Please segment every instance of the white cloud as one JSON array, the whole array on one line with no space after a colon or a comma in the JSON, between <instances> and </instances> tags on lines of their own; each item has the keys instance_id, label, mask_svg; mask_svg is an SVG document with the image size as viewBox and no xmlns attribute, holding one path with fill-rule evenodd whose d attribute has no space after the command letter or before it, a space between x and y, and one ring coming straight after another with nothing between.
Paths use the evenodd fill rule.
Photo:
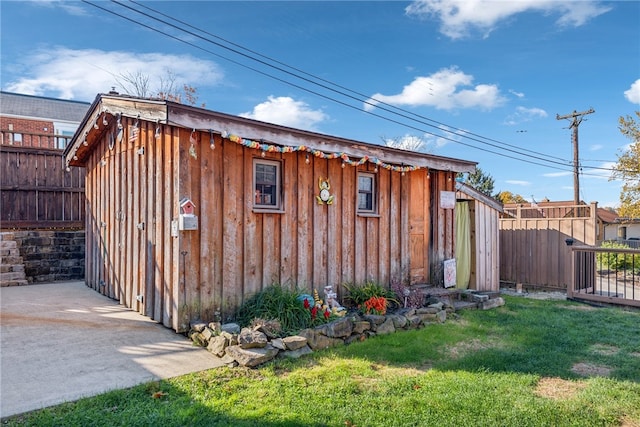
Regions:
<instances>
[{"instance_id":1,"label":"white cloud","mask_svg":"<svg viewBox=\"0 0 640 427\"><path fill-rule=\"evenodd\" d=\"M532 184L528 181L516 180L506 180L505 182L512 185L529 186Z\"/></svg>"},{"instance_id":2,"label":"white cloud","mask_svg":"<svg viewBox=\"0 0 640 427\"><path fill-rule=\"evenodd\" d=\"M83 8L81 2L74 1L52 0L33 0L29 3L32 5L52 8L56 7L61 9L72 15L77 16L85 16L89 15L85 8Z\"/></svg>"},{"instance_id":3,"label":"white cloud","mask_svg":"<svg viewBox=\"0 0 640 427\"><path fill-rule=\"evenodd\" d=\"M609 11L611 7L606 7L595 1L524 0L514 1L458 0L416 0L405 9L405 13L409 16L414 16L421 19L436 19L440 21L440 32L453 40L470 35L472 30L478 30L486 37L502 22L518 14L528 12L538 12L548 15L554 14L559 16L556 22L559 26L572 26L576 27L584 24L591 19Z\"/></svg>"},{"instance_id":4,"label":"white cloud","mask_svg":"<svg viewBox=\"0 0 640 427\"><path fill-rule=\"evenodd\" d=\"M624 93L625 98L632 103L636 104L640 104L640 78L633 83L632 84L630 88L626 91Z\"/></svg>"},{"instance_id":5,"label":"white cloud","mask_svg":"<svg viewBox=\"0 0 640 427\"><path fill-rule=\"evenodd\" d=\"M589 147L589 151L598 151L605 147L604 146L600 144L594 144Z\"/></svg>"},{"instance_id":6,"label":"white cloud","mask_svg":"<svg viewBox=\"0 0 640 427\"><path fill-rule=\"evenodd\" d=\"M453 67L440 70L429 76L416 78L410 83L404 87L401 93L394 95L385 95L378 93L371 96L364 104L365 110L370 111L380 102L398 106L430 106L440 109L449 110L459 108L474 108L491 109L504 103L505 99L501 95L497 86L490 84L480 84L473 86L473 77Z\"/></svg>"},{"instance_id":7,"label":"white cloud","mask_svg":"<svg viewBox=\"0 0 640 427\"><path fill-rule=\"evenodd\" d=\"M4 84L6 90L24 94L49 96L64 99L93 100L98 93L106 93L114 86L121 92L116 79L125 74L142 74L149 77L150 90L155 91L163 78L167 79L169 72L174 77L176 85L188 84L197 89L202 86L209 86L219 83L223 77L223 73L215 63L188 55L174 55L158 53L137 53L121 51L105 51L94 49L75 50L63 47L55 47L36 52L26 57L22 65L28 71L25 76L15 81Z\"/></svg>"},{"instance_id":8,"label":"white cloud","mask_svg":"<svg viewBox=\"0 0 640 427\"><path fill-rule=\"evenodd\" d=\"M569 171L565 171L567 172L560 172L546 173L542 175L545 177L561 177L566 176L574 174L573 173Z\"/></svg>"},{"instance_id":9,"label":"white cloud","mask_svg":"<svg viewBox=\"0 0 640 427\"><path fill-rule=\"evenodd\" d=\"M519 98L524 98L525 96L525 94L521 92L516 92L515 90L509 89L509 93L510 93Z\"/></svg>"},{"instance_id":10,"label":"white cloud","mask_svg":"<svg viewBox=\"0 0 640 427\"><path fill-rule=\"evenodd\" d=\"M548 116L547 112L542 109L538 108L527 108L518 106L514 113L506 117L504 124L509 125L514 125L526 122L529 122L536 118L544 118Z\"/></svg>"},{"instance_id":11,"label":"white cloud","mask_svg":"<svg viewBox=\"0 0 640 427\"><path fill-rule=\"evenodd\" d=\"M301 101L296 101L290 97L279 97L269 96L267 101L261 103L255 106L252 111L239 114L240 116L296 128L310 130L315 130L316 125L329 119L327 115L320 110L313 110L305 103Z\"/></svg>"},{"instance_id":12,"label":"white cloud","mask_svg":"<svg viewBox=\"0 0 640 427\"><path fill-rule=\"evenodd\" d=\"M616 162L604 162L598 165L598 169L584 168L582 172L581 177L587 179L604 179L609 180L611 177L613 168L616 166Z\"/></svg>"}]
</instances>

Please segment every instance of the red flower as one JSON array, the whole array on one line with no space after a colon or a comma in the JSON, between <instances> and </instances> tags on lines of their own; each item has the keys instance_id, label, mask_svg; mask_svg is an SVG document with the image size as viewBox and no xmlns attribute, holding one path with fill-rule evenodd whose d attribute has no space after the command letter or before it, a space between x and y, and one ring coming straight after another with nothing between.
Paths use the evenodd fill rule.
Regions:
<instances>
[{"instance_id":1,"label":"red flower","mask_svg":"<svg viewBox=\"0 0 640 427\"><path fill-rule=\"evenodd\" d=\"M305 309L309 309L310 305L310 304L307 298L305 298L304 301L304 307Z\"/></svg>"},{"instance_id":2,"label":"red flower","mask_svg":"<svg viewBox=\"0 0 640 427\"><path fill-rule=\"evenodd\" d=\"M324 312L324 318L327 319L330 317L330 312L327 308Z\"/></svg>"},{"instance_id":3,"label":"red flower","mask_svg":"<svg viewBox=\"0 0 640 427\"><path fill-rule=\"evenodd\" d=\"M311 310L312 319L315 319L317 315L317 306L314 306Z\"/></svg>"}]
</instances>

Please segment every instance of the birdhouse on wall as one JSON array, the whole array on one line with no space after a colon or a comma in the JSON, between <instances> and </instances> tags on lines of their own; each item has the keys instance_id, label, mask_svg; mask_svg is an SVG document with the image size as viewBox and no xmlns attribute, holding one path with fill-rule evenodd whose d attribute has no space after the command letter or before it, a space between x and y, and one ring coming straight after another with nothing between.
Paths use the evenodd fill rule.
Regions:
<instances>
[{"instance_id":1,"label":"birdhouse on wall","mask_svg":"<svg viewBox=\"0 0 640 427\"><path fill-rule=\"evenodd\" d=\"M191 200L187 198L183 198L180 202L180 206L181 214L188 215L195 215L195 205Z\"/></svg>"},{"instance_id":2,"label":"birdhouse on wall","mask_svg":"<svg viewBox=\"0 0 640 427\"><path fill-rule=\"evenodd\" d=\"M180 202L180 208L179 221L178 226L179 230L198 230L198 218L195 214L195 204L191 200L187 198L183 198Z\"/></svg>"}]
</instances>

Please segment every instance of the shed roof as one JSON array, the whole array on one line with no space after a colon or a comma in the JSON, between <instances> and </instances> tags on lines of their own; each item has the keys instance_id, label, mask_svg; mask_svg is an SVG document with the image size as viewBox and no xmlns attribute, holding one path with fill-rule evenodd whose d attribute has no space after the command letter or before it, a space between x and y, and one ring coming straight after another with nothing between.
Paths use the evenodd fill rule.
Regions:
<instances>
[{"instance_id":1,"label":"shed roof","mask_svg":"<svg viewBox=\"0 0 640 427\"><path fill-rule=\"evenodd\" d=\"M7 116L54 121L63 121L67 122L80 123L83 119L91 104L86 102L59 99L0 91L0 115Z\"/></svg>"},{"instance_id":2,"label":"shed roof","mask_svg":"<svg viewBox=\"0 0 640 427\"><path fill-rule=\"evenodd\" d=\"M479 201L488 206L501 213L504 211L503 204L495 199L484 194L472 187L462 182L456 182L456 190L474 199Z\"/></svg>"},{"instance_id":3,"label":"shed roof","mask_svg":"<svg viewBox=\"0 0 640 427\"><path fill-rule=\"evenodd\" d=\"M457 172L474 172L477 162L469 161L404 150L288 127L172 102L167 100L149 99L109 93L97 95L72 140L65 150L65 157L69 165L83 166L102 130L93 130L97 117L102 114L120 115L145 121L189 129L217 133L244 142L251 141L283 147L299 147L303 145L307 148L333 154L341 153L358 158L375 158L392 164Z\"/></svg>"}]
</instances>

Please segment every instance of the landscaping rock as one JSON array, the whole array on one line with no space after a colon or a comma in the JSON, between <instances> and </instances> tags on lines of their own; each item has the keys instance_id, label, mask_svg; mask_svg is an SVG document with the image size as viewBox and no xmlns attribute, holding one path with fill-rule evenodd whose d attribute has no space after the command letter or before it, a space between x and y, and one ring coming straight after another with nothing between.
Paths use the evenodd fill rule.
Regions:
<instances>
[{"instance_id":1,"label":"landscaping rock","mask_svg":"<svg viewBox=\"0 0 640 427\"><path fill-rule=\"evenodd\" d=\"M286 337L282 340L287 350L291 350L291 351L300 349L307 346L307 338L297 335L293 336Z\"/></svg>"},{"instance_id":2,"label":"landscaping rock","mask_svg":"<svg viewBox=\"0 0 640 427\"><path fill-rule=\"evenodd\" d=\"M310 354L313 352L309 346L305 345L304 347L299 348L295 350L289 350L278 353L278 357L297 358Z\"/></svg>"},{"instance_id":3,"label":"landscaping rock","mask_svg":"<svg viewBox=\"0 0 640 427\"><path fill-rule=\"evenodd\" d=\"M332 338L322 334L318 330L310 329L305 329L298 334L307 339L307 343L312 350L316 350L339 346L344 344L343 340L339 338Z\"/></svg>"},{"instance_id":4,"label":"landscaping rock","mask_svg":"<svg viewBox=\"0 0 640 427\"><path fill-rule=\"evenodd\" d=\"M240 366L249 367L253 367L267 362L275 358L278 353L278 350L270 345L260 348L243 348L239 345L235 346L226 347L225 354L234 359Z\"/></svg>"},{"instance_id":5,"label":"landscaping rock","mask_svg":"<svg viewBox=\"0 0 640 427\"><path fill-rule=\"evenodd\" d=\"M259 331L255 331L248 328L243 328L240 333L238 337L238 346L244 349L260 348L264 348L267 344L268 340L267 336L263 333Z\"/></svg>"},{"instance_id":6,"label":"landscaping rock","mask_svg":"<svg viewBox=\"0 0 640 427\"><path fill-rule=\"evenodd\" d=\"M240 326L236 323L229 323L221 325L221 331L223 332L227 332L233 334L239 334L241 330Z\"/></svg>"},{"instance_id":7,"label":"landscaping rock","mask_svg":"<svg viewBox=\"0 0 640 427\"><path fill-rule=\"evenodd\" d=\"M273 347L279 350L283 351L287 350L286 346L283 339L281 338L275 338L270 341L270 342Z\"/></svg>"},{"instance_id":8,"label":"landscaping rock","mask_svg":"<svg viewBox=\"0 0 640 427\"><path fill-rule=\"evenodd\" d=\"M392 314L387 317L389 318L393 321L393 325L396 330L399 329L403 329L407 326L408 322L408 320L405 316L396 314Z\"/></svg>"},{"instance_id":9,"label":"landscaping rock","mask_svg":"<svg viewBox=\"0 0 640 427\"><path fill-rule=\"evenodd\" d=\"M364 321L361 320L354 322L354 325L352 333L354 334L358 334L359 335L366 331L371 329L371 323L368 321Z\"/></svg>"},{"instance_id":10,"label":"landscaping rock","mask_svg":"<svg viewBox=\"0 0 640 427\"><path fill-rule=\"evenodd\" d=\"M376 333L376 334L381 335L390 334L396 332L396 328L394 327L394 323L392 318L388 318L382 323L372 328Z\"/></svg>"},{"instance_id":11,"label":"landscaping rock","mask_svg":"<svg viewBox=\"0 0 640 427\"><path fill-rule=\"evenodd\" d=\"M486 310L494 308L501 306L502 306L506 303L502 297L497 297L499 298L490 299L479 304L479 308L483 310Z\"/></svg>"},{"instance_id":12,"label":"landscaping rock","mask_svg":"<svg viewBox=\"0 0 640 427\"><path fill-rule=\"evenodd\" d=\"M222 357L225 353L225 349L229 346L229 341L227 337L221 336L216 336L209 340L207 347L207 350L218 357Z\"/></svg>"},{"instance_id":13,"label":"landscaping rock","mask_svg":"<svg viewBox=\"0 0 640 427\"><path fill-rule=\"evenodd\" d=\"M201 332L203 331L205 327L207 327L206 323L200 322L199 323L195 323L191 324L191 330L197 332Z\"/></svg>"},{"instance_id":14,"label":"landscaping rock","mask_svg":"<svg viewBox=\"0 0 640 427\"><path fill-rule=\"evenodd\" d=\"M378 325L383 323L386 319L387 318L383 315L376 315L371 314L367 315L362 316L364 319L369 321L372 325Z\"/></svg>"},{"instance_id":15,"label":"landscaping rock","mask_svg":"<svg viewBox=\"0 0 640 427\"><path fill-rule=\"evenodd\" d=\"M345 338L351 335L353 331L353 321L349 318L343 318L322 326L321 327L321 333L327 337L336 338Z\"/></svg>"},{"instance_id":16,"label":"landscaping rock","mask_svg":"<svg viewBox=\"0 0 640 427\"><path fill-rule=\"evenodd\" d=\"M261 326L241 329L236 323L221 324L217 322L194 322L188 334L189 338L197 345L204 347L228 366L237 366L254 367L267 362L276 357L298 358L317 350L344 345L379 335L389 334L405 329L416 329L433 322L444 323L449 316L455 318L457 314L450 304L452 300L448 297L440 300L432 296L427 307L416 308L406 308L384 315L364 315L354 314L317 327L303 330L297 335L280 338L274 335L274 331L267 331ZM477 298L481 301L470 302L477 293L467 291L463 296L466 302L456 300L456 306L461 303L486 310L504 305L505 301L501 297Z\"/></svg>"}]
</instances>

